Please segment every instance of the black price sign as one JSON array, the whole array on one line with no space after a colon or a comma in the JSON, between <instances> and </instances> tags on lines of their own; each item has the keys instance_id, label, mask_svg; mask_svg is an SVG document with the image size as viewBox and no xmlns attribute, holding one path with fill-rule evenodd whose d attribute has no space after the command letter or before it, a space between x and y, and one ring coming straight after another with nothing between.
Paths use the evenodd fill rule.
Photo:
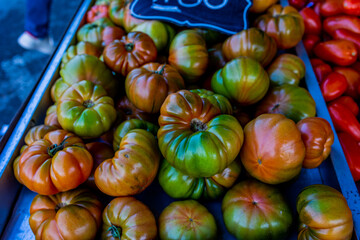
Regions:
<instances>
[{"instance_id":1,"label":"black price sign","mask_svg":"<svg viewBox=\"0 0 360 240\"><path fill-rule=\"evenodd\" d=\"M192 27L209 28L229 34L235 34L248 27L247 18L248 11L252 4L252 0L133 0L130 7L132 16L142 19L153 19L171 22L178 25Z\"/></svg>"}]
</instances>

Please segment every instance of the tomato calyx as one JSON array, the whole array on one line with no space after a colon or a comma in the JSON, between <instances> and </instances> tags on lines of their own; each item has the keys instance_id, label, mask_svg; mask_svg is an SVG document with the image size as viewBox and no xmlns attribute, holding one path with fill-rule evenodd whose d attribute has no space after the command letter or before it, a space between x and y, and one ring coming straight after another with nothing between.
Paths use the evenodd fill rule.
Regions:
<instances>
[{"instance_id":1,"label":"tomato calyx","mask_svg":"<svg viewBox=\"0 0 360 240\"><path fill-rule=\"evenodd\" d=\"M121 227L117 227L114 225L112 223L110 227L109 227L107 231L110 231L113 237L116 238L121 239L121 235L122 231Z\"/></svg>"},{"instance_id":2,"label":"tomato calyx","mask_svg":"<svg viewBox=\"0 0 360 240\"><path fill-rule=\"evenodd\" d=\"M190 123L190 127L193 132L203 131L207 130L207 125L198 119L197 118L193 118L195 119L192 119Z\"/></svg>"},{"instance_id":3,"label":"tomato calyx","mask_svg":"<svg viewBox=\"0 0 360 240\"><path fill-rule=\"evenodd\" d=\"M66 137L58 146L58 144L54 144L49 147L48 147L47 151L51 158L52 157L59 151L63 150L65 148L66 140L71 137L70 136Z\"/></svg>"},{"instance_id":4,"label":"tomato calyx","mask_svg":"<svg viewBox=\"0 0 360 240\"><path fill-rule=\"evenodd\" d=\"M87 108L90 108L94 106L96 104L92 101L90 100L86 100L83 102L83 106Z\"/></svg>"},{"instance_id":5,"label":"tomato calyx","mask_svg":"<svg viewBox=\"0 0 360 240\"><path fill-rule=\"evenodd\" d=\"M56 214L59 210L67 205L66 203L60 203L56 205L55 208L55 209Z\"/></svg>"},{"instance_id":6,"label":"tomato calyx","mask_svg":"<svg viewBox=\"0 0 360 240\"><path fill-rule=\"evenodd\" d=\"M127 52L131 52L134 48L134 44L132 43L129 43L125 44L125 49Z\"/></svg>"},{"instance_id":7,"label":"tomato calyx","mask_svg":"<svg viewBox=\"0 0 360 240\"><path fill-rule=\"evenodd\" d=\"M162 68L161 67L160 71L154 71L155 74L163 75L164 69L166 66L166 64L164 64Z\"/></svg>"},{"instance_id":8,"label":"tomato calyx","mask_svg":"<svg viewBox=\"0 0 360 240\"><path fill-rule=\"evenodd\" d=\"M272 107L271 112L275 111L280 105L281 104L277 103Z\"/></svg>"}]
</instances>

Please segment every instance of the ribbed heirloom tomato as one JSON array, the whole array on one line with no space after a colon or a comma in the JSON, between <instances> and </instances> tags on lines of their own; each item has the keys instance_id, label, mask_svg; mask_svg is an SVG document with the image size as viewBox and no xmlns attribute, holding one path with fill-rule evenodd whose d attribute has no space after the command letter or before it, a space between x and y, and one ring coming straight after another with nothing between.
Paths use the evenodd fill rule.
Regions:
<instances>
[{"instance_id":1,"label":"ribbed heirloom tomato","mask_svg":"<svg viewBox=\"0 0 360 240\"><path fill-rule=\"evenodd\" d=\"M222 50L226 59L231 60L241 56L249 57L254 59L261 63L263 66L267 66L272 60L275 56L277 52L277 47L276 43L273 38L269 36L261 30L257 28L252 28L241 31L237 34L231 36L223 43Z\"/></svg>"},{"instance_id":2,"label":"ribbed heirloom tomato","mask_svg":"<svg viewBox=\"0 0 360 240\"><path fill-rule=\"evenodd\" d=\"M156 60L157 56L157 50L155 45L152 39L146 34L139 32L131 32L127 34L129 35L123 36L120 40L116 40L106 46L103 53L104 61L109 68L116 72L121 74L125 76L132 70L141 66L145 64Z\"/></svg>"},{"instance_id":3,"label":"ribbed heirloom tomato","mask_svg":"<svg viewBox=\"0 0 360 240\"><path fill-rule=\"evenodd\" d=\"M153 134L139 127L130 127L123 123L121 126L125 131L119 130L122 136L119 147L114 157L101 163L95 172L95 183L100 190L110 196L124 196L133 195L142 192L145 188L149 186L156 176L160 160L160 154L155 137ZM141 120L133 119L141 122Z\"/></svg>"},{"instance_id":4,"label":"ribbed heirloom tomato","mask_svg":"<svg viewBox=\"0 0 360 240\"><path fill-rule=\"evenodd\" d=\"M168 94L174 93L181 89L185 88L185 84L182 77L175 68L167 64L149 63L133 70L127 75L125 82L125 89L128 99L139 109L149 113L159 113L161 106Z\"/></svg>"},{"instance_id":5,"label":"ribbed heirloom tomato","mask_svg":"<svg viewBox=\"0 0 360 240\"><path fill-rule=\"evenodd\" d=\"M205 41L197 31L193 30L184 30L177 34L173 40L170 46L169 52L169 56L168 60L170 64L176 68L185 79L186 81L190 82L194 82L198 80L205 72L207 68L208 62L208 54Z\"/></svg>"},{"instance_id":6,"label":"ribbed heirloom tomato","mask_svg":"<svg viewBox=\"0 0 360 240\"><path fill-rule=\"evenodd\" d=\"M300 240L318 239L351 240L353 229L353 223L352 214L347 204L345 197L338 191L328 186L318 184L320 185L312 185L303 189L297 198L296 205L297 211L299 215L300 224L298 238Z\"/></svg>"},{"instance_id":7,"label":"ribbed heirloom tomato","mask_svg":"<svg viewBox=\"0 0 360 240\"><path fill-rule=\"evenodd\" d=\"M60 71L60 74L62 78L64 83L60 84L60 86L55 86L55 98L58 100L63 92L68 88L63 84L70 86L75 83L85 80L93 82L94 84L98 84L102 86L107 92L109 96L114 97L118 91L118 83L113 76L112 72L108 69L104 63L100 61L97 57L89 55L77 55L70 60ZM58 88L61 88L60 92Z\"/></svg>"},{"instance_id":8,"label":"ribbed heirloom tomato","mask_svg":"<svg viewBox=\"0 0 360 240\"><path fill-rule=\"evenodd\" d=\"M240 153L240 158L245 168L250 175L263 182L271 184L279 184L290 180L299 174L301 170L303 161L305 157L305 147L301 138L301 134L293 120L287 119L283 114L263 114L253 120L246 125L244 130L245 136L245 141Z\"/></svg>"},{"instance_id":9,"label":"ribbed heirloom tomato","mask_svg":"<svg viewBox=\"0 0 360 240\"><path fill-rule=\"evenodd\" d=\"M225 225L229 232L235 236L238 240L247 239L245 240L256 239L277 240L286 239L290 227L292 223L292 218L291 211L280 192L274 187L252 180L247 180L239 183L227 192L222 203L222 209Z\"/></svg>"},{"instance_id":10,"label":"ribbed heirloom tomato","mask_svg":"<svg viewBox=\"0 0 360 240\"><path fill-rule=\"evenodd\" d=\"M83 141L75 135L64 130L54 130L45 135L43 139L33 142L21 155L19 162L19 176L24 185L31 190L44 195L50 195L76 188L77 186L86 181L90 174L93 166L93 160L91 155L85 148Z\"/></svg>"},{"instance_id":11,"label":"ribbed heirloom tomato","mask_svg":"<svg viewBox=\"0 0 360 240\"><path fill-rule=\"evenodd\" d=\"M158 173L159 182L165 192L170 196L174 198L188 198L197 199L201 198L208 199L216 199L224 194L227 188L230 188L235 182L240 174L241 170L241 164L236 160L231 163L223 172L207 178L197 178L185 175L175 168L170 165L165 159L160 167L159 174Z\"/></svg>"},{"instance_id":12,"label":"ribbed heirloom tomato","mask_svg":"<svg viewBox=\"0 0 360 240\"><path fill-rule=\"evenodd\" d=\"M116 111L114 107L113 99L109 97L104 89L101 85L96 85L89 81L84 80L73 85L63 93L57 105L57 110L58 120L63 129L73 132L81 137L90 138L100 137L104 133L109 130L111 126L116 119Z\"/></svg>"},{"instance_id":13,"label":"ribbed heirloom tomato","mask_svg":"<svg viewBox=\"0 0 360 240\"><path fill-rule=\"evenodd\" d=\"M304 25L304 21L302 17L295 8L289 6L283 7L278 4L269 8L266 14L263 15L258 18L255 23L256 27L266 32L269 36L274 38L277 44L278 48L282 49L286 49L291 48L297 45L301 40L303 36L305 29Z\"/></svg>"},{"instance_id":14,"label":"ribbed heirloom tomato","mask_svg":"<svg viewBox=\"0 0 360 240\"><path fill-rule=\"evenodd\" d=\"M265 95L268 90L270 83L268 75L259 62L247 57L239 57L227 63L224 68L220 69L213 76L211 82L211 86L214 92L223 95L229 99L234 100L241 105L250 105L255 103L261 100Z\"/></svg>"},{"instance_id":15,"label":"ribbed heirloom tomato","mask_svg":"<svg viewBox=\"0 0 360 240\"><path fill-rule=\"evenodd\" d=\"M67 62L68 62L75 56L83 54L92 55L96 57L100 57L101 53L97 47L91 43L89 42L80 41L75 45L70 46L65 53L62 58L62 62L61 67L63 68Z\"/></svg>"},{"instance_id":16,"label":"ribbed heirloom tomato","mask_svg":"<svg viewBox=\"0 0 360 240\"><path fill-rule=\"evenodd\" d=\"M91 43L97 47L101 49L102 47L102 32L106 26L114 26L114 24L107 18L102 18L90 23L86 24L79 29L77 33L77 39L79 42L82 41L86 41Z\"/></svg>"},{"instance_id":17,"label":"ribbed heirloom tomato","mask_svg":"<svg viewBox=\"0 0 360 240\"><path fill-rule=\"evenodd\" d=\"M213 240L217 239L217 228L215 220L212 214L201 204L194 200L187 200L183 201L178 201L172 203L164 209L159 218L159 234L161 239L180 239L203 240Z\"/></svg>"},{"instance_id":18,"label":"ribbed heirloom tomato","mask_svg":"<svg viewBox=\"0 0 360 240\"><path fill-rule=\"evenodd\" d=\"M186 90L182 90L168 96L161 108L159 120L160 128L157 135L161 152L168 162L176 168L186 174L195 177L210 177L221 172L235 159L239 152L243 142L243 132L242 128L236 119L230 115L221 114L219 108L211 104L208 100Z\"/></svg>"},{"instance_id":19,"label":"ribbed heirloom tomato","mask_svg":"<svg viewBox=\"0 0 360 240\"><path fill-rule=\"evenodd\" d=\"M301 136L306 148L306 153L305 158L303 163L303 167L308 168L316 168L330 155L331 147L334 141L334 135L330 125L325 119L317 117L310 117L302 120L297 123L297 127L301 133Z\"/></svg>"},{"instance_id":20,"label":"ribbed heirloom tomato","mask_svg":"<svg viewBox=\"0 0 360 240\"><path fill-rule=\"evenodd\" d=\"M36 240L47 239L71 239L84 240L95 239L97 232L101 224L101 203L94 194L84 189L77 189L49 196L38 195L34 198L30 207L30 216L29 221L30 227L35 235Z\"/></svg>"},{"instance_id":21,"label":"ribbed heirloom tomato","mask_svg":"<svg viewBox=\"0 0 360 240\"><path fill-rule=\"evenodd\" d=\"M113 240L117 239L126 240L138 239L145 240L151 240L156 239L157 234L157 230L156 221L154 215L146 205L132 197L120 197L112 200L103 211L103 223L102 230L101 239L106 240Z\"/></svg>"}]
</instances>

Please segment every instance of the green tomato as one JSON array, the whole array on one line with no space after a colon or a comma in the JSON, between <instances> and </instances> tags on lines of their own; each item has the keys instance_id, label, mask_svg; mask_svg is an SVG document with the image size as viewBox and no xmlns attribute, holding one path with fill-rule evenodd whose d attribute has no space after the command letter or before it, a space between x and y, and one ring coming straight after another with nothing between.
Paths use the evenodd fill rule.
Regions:
<instances>
[{"instance_id":1,"label":"green tomato","mask_svg":"<svg viewBox=\"0 0 360 240\"><path fill-rule=\"evenodd\" d=\"M239 57L229 62L221 69L216 72L213 76L211 82L211 86L215 93L221 94L230 99L237 101L240 105L244 105L244 106L253 104L261 100L265 95L268 90L270 83L268 75L259 62L250 58L246 57Z\"/></svg>"},{"instance_id":2,"label":"green tomato","mask_svg":"<svg viewBox=\"0 0 360 240\"><path fill-rule=\"evenodd\" d=\"M58 120L63 129L72 132L81 137L88 138L95 138L100 136L109 130L111 126L116 119L116 111L114 107L113 99L109 97L104 89L101 85L96 85L90 81L84 80L73 85L63 93L57 105L57 110Z\"/></svg>"},{"instance_id":3,"label":"green tomato","mask_svg":"<svg viewBox=\"0 0 360 240\"><path fill-rule=\"evenodd\" d=\"M204 89L194 89L189 91L198 94L201 98L205 98L211 102L211 103L219 108L222 114L227 114L232 115L233 111L232 106L228 99L225 97L219 94L215 94L214 92Z\"/></svg>"},{"instance_id":4,"label":"green tomato","mask_svg":"<svg viewBox=\"0 0 360 240\"><path fill-rule=\"evenodd\" d=\"M175 35L175 30L167 24L159 21L153 20L151 21L146 21L144 22L132 29L132 31L136 31L145 33L149 35L151 37L155 44L158 51L159 52L165 50L167 50L171 42Z\"/></svg>"},{"instance_id":5,"label":"green tomato","mask_svg":"<svg viewBox=\"0 0 360 240\"><path fill-rule=\"evenodd\" d=\"M316 107L315 102L309 92L304 88L293 85L284 84L284 85L276 87L271 89L265 97L259 104L256 111L256 116L266 113L279 113L284 115L288 118L296 122L309 117L314 117L316 113Z\"/></svg>"},{"instance_id":6,"label":"green tomato","mask_svg":"<svg viewBox=\"0 0 360 240\"><path fill-rule=\"evenodd\" d=\"M110 19L106 18L102 18L97 20L92 23L85 24L85 25L81 27L77 33L77 38L78 42L83 41L89 42L91 43L100 49L103 47L102 44L102 31L108 26L114 26Z\"/></svg>"},{"instance_id":7,"label":"green tomato","mask_svg":"<svg viewBox=\"0 0 360 240\"><path fill-rule=\"evenodd\" d=\"M234 183L240 174L241 170L241 165L236 161L233 162L221 173L208 178L197 178L185 175L175 168L170 165L165 159L160 168L158 176L159 182L163 189L170 197L175 198L188 198L197 199L201 198L210 199L216 199L223 195L227 188L231 187Z\"/></svg>"}]
</instances>

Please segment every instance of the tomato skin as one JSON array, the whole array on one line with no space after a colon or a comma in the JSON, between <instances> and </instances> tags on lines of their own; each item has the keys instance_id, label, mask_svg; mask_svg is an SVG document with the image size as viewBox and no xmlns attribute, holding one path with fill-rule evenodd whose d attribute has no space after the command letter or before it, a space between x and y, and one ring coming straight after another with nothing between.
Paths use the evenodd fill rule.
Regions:
<instances>
[{"instance_id":1,"label":"tomato skin","mask_svg":"<svg viewBox=\"0 0 360 240\"><path fill-rule=\"evenodd\" d=\"M93 160L91 155L85 148L85 146L80 138L64 130L55 130L46 134L43 139L36 141L24 150L19 159L20 178L24 185L34 192L45 195L49 195L70 190L75 188L85 181L89 177L93 164ZM49 151L55 147L61 145L62 142L64 147L63 149L59 148L54 154L49 155Z\"/></svg>"},{"instance_id":2,"label":"tomato skin","mask_svg":"<svg viewBox=\"0 0 360 240\"><path fill-rule=\"evenodd\" d=\"M219 108L211 104L208 100L186 90L182 90L168 96L161 108L159 120L160 129L157 134L160 150L167 161L173 166L187 175L195 177L210 177L221 172L235 159L239 152L243 141L243 132L241 127L237 120L231 115L221 115Z\"/></svg>"},{"instance_id":3,"label":"tomato skin","mask_svg":"<svg viewBox=\"0 0 360 240\"><path fill-rule=\"evenodd\" d=\"M337 72L331 72L321 83L320 88L326 102L333 100L339 97L347 90L348 86L348 84L346 78L341 74Z\"/></svg>"},{"instance_id":4,"label":"tomato skin","mask_svg":"<svg viewBox=\"0 0 360 240\"><path fill-rule=\"evenodd\" d=\"M308 3L308 0L289 0L289 4L295 8L299 10L303 9Z\"/></svg>"},{"instance_id":5,"label":"tomato skin","mask_svg":"<svg viewBox=\"0 0 360 240\"><path fill-rule=\"evenodd\" d=\"M133 70L127 75L125 82L125 89L128 99L139 109L148 113L159 113L162 104L168 95L186 87L183 79L177 70L170 65L166 64L153 63L149 63Z\"/></svg>"},{"instance_id":6,"label":"tomato skin","mask_svg":"<svg viewBox=\"0 0 360 240\"><path fill-rule=\"evenodd\" d=\"M301 137L301 133L297 128L295 123L281 114L263 114L253 120L246 125L244 130L245 136L245 141L240 153L240 158L245 168L251 176L265 183L272 184L279 184L290 180L299 174L301 170L303 161L305 157L305 147Z\"/></svg>"},{"instance_id":7,"label":"tomato skin","mask_svg":"<svg viewBox=\"0 0 360 240\"><path fill-rule=\"evenodd\" d=\"M217 70L224 67L227 61L226 60L222 50L222 43L219 43L208 49L209 61L209 69Z\"/></svg>"},{"instance_id":8,"label":"tomato skin","mask_svg":"<svg viewBox=\"0 0 360 240\"><path fill-rule=\"evenodd\" d=\"M303 167L308 168L315 168L319 166L329 156L331 151L331 147L334 141L334 134L328 121L322 118L316 117L309 117L311 118L306 118L298 122L297 126L301 134L302 139L305 145L306 151L305 158L303 163Z\"/></svg>"},{"instance_id":9,"label":"tomato skin","mask_svg":"<svg viewBox=\"0 0 360 240\"><path fill-rule=\"evenodd\" d=\"M159 218L159 234L161 239L181 239L204 240L213 240L217 239L217 228L216 224L215 219L211 213L201 204L194 200L187 200L181 201L173 202L168 206L164 209Z\"/></svg>"},{"instance_id":10,"label":"tomato skin","mask_svg":"<svg viewBox=\"0 0 360 240\"><path fill-rule=\"evenodd\" d=\"M303 39L303 43L306 50L308 54L308 55L312 55L313 50L314 46L320 42L320 37L316 35L305 35Z\"/></svg>"},{"instance_id":11,"label":"tomato skin","mask_svg":"<svg viewBox=\"0 0 360 240\"><path fill-rule=\"evenodd\" d=\"M325 0L323 3L319 3L321 17L322 16L324 17L335 16L343 13L343 0Z\"/></svg>"},{"instance_id":12,"label":"tomato skin","mask_svg":"<svg viewBox=\"0 0 360 240\"><path fill-rule=\"evenodd\" d=\"M222 202L222 209L225 225L229 232L234 235L237 239L272 239L277 240L286 239L292 222L291 210L285 201L280 191L274 187L252 180L246 180L237 184L227 192ZM241 219L238 215L241 214Z\"/></svg>"},{"instance_id":13,"label":"tomato skin","mask_svg":"<svg viewBox=\"0 0 360 240\"><path fill-rule=\"evenodd\" d=\"M106 5L93 5L90 10L87 12L86 17L88 23L91 23L99 19L103 18L107 18L108 16L108 6Z\"/></svg>"},{"instance_id":14,"label":"tomato skin","mask_svg":"<svg viewBox=\"0 0 360 240\"><path fill-rule=\"evenodd\" d=\"M102 46L104 47L108 45L115 40L120 39L125 35L125 33L122 29L115 26L106 26L102 32Z\"/></svg>"},{"instance_id":15,"label":"tomato skin","mask_svg":"<svg viewBox=\"0 0 360 240\"><path fill-rule=\"evenodd\" d=\"M95 239L97 231L100 227L101 223L101 203L94 194L87 190L83 189L77 189L49 196L37 195L33 200L30 207L30 213L29 224L37 240L44 239L77 239L81 240L90 239Z\"/></svg>"},{"instance_id":16,"label":"tomato skin","mask_svg":"<svg viewBox=\"0 0 360 240\"><path fill-rule=\"evenodd\" d=\"M150 209L146 205L132 197L119 197L112 200L106 207L103 212L103 222L101 239L125 239L123 240L138 239L149 240L156 239L157 231L156 221L154 216ZM116 235L116 231L120 233L120 235ZM127 220L131 219L131 221ZM117 227L117 231L115 230Z\"/></svg>"},{"instance_id":17,"label":"tomato skin","mask_svg":"<svg viewBox=\"0 0 360 240\"><path fill-rule=\"evenodd\" d=\"M261 65L256 61L250 58L246 57L239 57L227 63L224 68L217 71L213 76L211 82L211 86L214 91L215 92L224 96L231 100L233 100L240 104L244 106L253 104L261 100L265 95L269 87L270 83L268 75Z\"/></svg>"},{"instance_id":18,"label":"tomato skin","mask_svg":"<svg viewBox=\"0 0 360 240\"><path fill-rule=\"evenodd\" d=\"M319 184L317 185L312 185L305 188L300 193L297 198L296 205L297 211L299 215L300 224L298 238L299 240L316 239L327 239L350 240L353 232L353 221L351 212L343 195L336 190L328 186Z\"/></svg>"},{"instance_id":19,"label":"tomato skin","mask_svg":"<svg viewBox=\"0 0 360 240\"><path fill-rule=\"evenodd\" d=\"M130 32L120 40L116 40L106 46L103 53L104 59L105 64L112 70L125 76L132 70L145 64L156 60L157 56L157 52L156 47L152 39L146 34L139 32Z\"/></svg>"},{"instance_id":20,"label":"tomato skin","mask_svg":"<svg viewBox=\"0 0 360 240\"><path fill-rule=\"evenodd\" d=\"M267 70L269 77L271 85L276 86L286 84L295 85L299 85L300 81L305 75L305 65L302 60L298 57L292 54L282 54L274 60Z\"/></svg>"},{"instance_id":21,"label":"tomato skin","mask_svg":"<svg viewBox=\"0 0 360 240\"><path fill-rule=\"evenodd\" d=\"M232 110L232 106L228 99L222 95L218 94L216 94L213 92L208 90L202 89L195 89L189 91L198 94L201 98L205 98L211 102L209 103L211 103L219 108L222 114L227 114L232 115L233 111Z\"/></svg>"},{"instance_id":22,"label":"tomato skin","mask_svg":"<svg viewBox=\"0 0 360 240\"><path fill-rule=\"evenodd\" d=\"M345 15L341 15L339 16L329 17L324 20L323 25L323 30L327 33L331 35L337 30L340 29L344 29L360 34L360 20L358 17Z\"/></svg>"},{"instance_id":23,"label":"tomato skin","mask_svg":"<svg viewBox=\"0 0 360 240\"><path fill-rule=\"evenodd\" d=\"M353 64L356 60L358 56L358 52L356 46L353 42L346 40L329 40L329 41L318 43L314 48L314 52L316 56L325 61L328 61L335 64L342 66L347 66Z\"/></svg>"},{"instance_id":24,"label":"tomato skin","mask_svg":"<svg viewBox=\"0 0 360 240\"><path fill-rule=\"evenodd\" d=\"M227 60L232 60L241 56L253 58L259 62L265 67L272 61L275 56L277 52L277 48L275 40L271 37L261 30L257 28L252 28L243 30L237 34L231 36L223 42L222 51L224 55Z\"/></svg>"},{"instance_id":25,"label":"tomato skin","mask_svg":"<svg viewBox=\"0 0 360 240\"><path fill-rule=\"evenodd\" d=\"M336 99L331 102L330 103L330 104L335 103L341 104L342 105L349 109L354 115L355 116L357 116L359 113L359 107L357 103L356 103L352 97L348 96L342 96Z\"/></svg>"},{"instance_id":26,"label":"tomato skin","mask_svg":"<svg viewBox=\"0 0 360 240\"><path fill-rule=\"evenodd\" d=\"M58 100L66 88L66 85L70 86L78 82L83 80L87 80L100 85L106 90L110 97L115 97L119 89L118 85L118 81L116 81L111 71L107 68L105 64L98 59L97 57L89 55L78 55L73 58L60 70L60 74L62 78L62 84L60 81L59 92L57 85L55 88L55 92L56 100Z\"/></svg>"},{"instance_id":27,"label":"tomato skin","mask_svg":"<svg viewBox=\"0 0 360 240\"><path fill-rule=\"evenodd\" d=\"M85 138L94 138L99 137L104 133L108 131L116 119L116 111L114 107L114 103L112 98L108 96L104 88L100 85L96 85L89 81L84 80L73 85L63 93L57 105L57 110L58 120L63 129L73 132L79 136Z\"/></svg>"},{"instance_id":28,"label":"tomato skin","mask_svg":"<svg viewBox=\"0 0 360 240\"><path fill-rule=\"evenodd\" d=\"M311 8L304 8L298 13L300 13L304 20L305 30L305 34L309 34L320 35L320 34L322 30L322 25L321 21L320 16L316 14L314 10Z\"/></svg>"},{"instance_id":29,"label":"tomato skin","mask_svg":"<svg viewBox=\"0 0 360 240\"><path fill-rule=\"evenodd\" d=\"M359 99L360 95L360 94L357 90L360 86L360 73L359 73L355 70L349 67L335 67L334 70L336 72L342 74L345 78L347 82L347 86L348 86L344 94L350 96L355 99Z\"/></svg>"},{"instance_id":30,"label":"tomato skin","mask_svg":"<svg viewBox=\"0 0 360 240\"><path fill-rule=\"evenodd\" d=\"M230 188L235 182L240 174L241 170L241 164L236 161L238 160L233 161L229 166L225 168L223 172L208 178L195 178L184 174L179 171L175 168L170 165L165 159L161 164L158 176L160 185L163 189L169 196L173 198L192 199L198 199L202 198L207 199L216 199L222 196L228 188Z\"/></svg>"},{"instance_id":31,"label":"tomato skin","mask_svg":"<svg viewBox=\"0 0 360 240\"><path fill-rule=\"evenodd\" d=\"M335 39L340 40L338 39L347 40L353 42L356 46L358 51L360 51L360 35L359 33L355 33L349 30L345 29L337 29L332 33L332 37Z\"/></svg>"},{"instance_id":32,"label":"tomato skin","mask_svg":"<svg viewBox=\"0 0 360 240\"><path fill-rule=\"evenodd\" d=\"M306 89L296 86L286 84L271 89L261 102L258 104L255 115L258 116L264 113L280 113L291 119L296 122L308 117L314 117L316 113L315 102L312 97Z\"/></svg>"},{"instance_id":33,"label":"tomato skin","mask_svg":"<svg viewBox=\"0 0 360 240\"><path fill-rule=\"evenodd\" d=\"M123 17L123 26L126 32L128 33L132 31L135 27L146 21L141 19L136 18L131 15L130 6L130 2L131 4L132 0L125 0L124 14Z\"/></svg>"},{"instance_id":34,"label":"tomato skin","mask_svg":"<svg viewBox=\"0 0 360 240\"><path fill-rule=\"evenodd\" d=\"M61 128L61 126L59 122L58 123L58 119L56 111L56 106L55 104L51 106L47 109L46 116L44 122L44 124L48 126L52 126L57 128Z\"/></svg>"},{"instance_id":35,"label":"tomato skin","mask_svg":"<svg viewBox=\"0 0 360 240\"><path fill-rule=\"evenodd\" d=\"M127 132L121 140L119 148L112 159L107 159L99 165L95 172L95 182L98 188L107 195L114 196L127 196L137 194L141 192L152 183L157 173L160 160L160 152L159 152L156 140L153 134L143 129L132 129Z\"/></svg>"},{"instance_id":36,"label":"tomato skin","mask_svg":"<svg viewBox=\"0 0 360 240\"><path fill-rule=\"evenodd\" d=\"M111 1L110 5L109 6L109 10L108 14L113 23L117 25L117 26L124 27L123 21L124 17L124 8L127 3L131 1L123 0L118 0L116 1Z\"/></svg>"},{"instance_id":37,"label":"tomato skin","mask_svg":"<svg viewBox=\"0 0 360 240\"><path fill-rule=\"evenodd\" d=\"M30 145L35 142L39 140L43 139L46 134L52 131L59 129L56 127L45 125L39 125L31 128L27 133L24 139L26 145Z\"/></svg>"},{"instance_id":38,"label":"tomato skin","mask_svg":"<svg viewBox=\"0 0 360 240\"><path fill-rule=\"evenodd\" d=\"M170 45L168 62L175 67L184 78L186 82L192 83L196 82L205 72L207 68L209 59L205 41L201 36L196 30L184 30L177 34L174 38Z\"/></svg>"},{"instance_id":39,"label":"tomato skin","mask_svg":"<svg viewBox=\"0 0 360 240\"><path fill-rule=\"evenodd\" d=\"M85 185L86 185L93 189L97 189L95 182L94 175L96 169L102 162L106 160L114 157L114 151L111 146L106 143L100 142L92 142L86 144L86 148L92 156L93 158L93 162L94 162L92 171L89 177L85 183Z\"/></svg>"},{"instance_id":40,"label":"tomato skin","mask_svg":"<svg viewBox=\"0 0 360 240\"><path fill-rule=\"evenodd\" d=\"M345 14L350 15L359 16L360 14L360 2L356 0L344 0L343 2L343 6L344 12Z\"/></svg>"},{"instance_id":41,"label":"tomato skin","mask_svg":"<svg viewBox=\"0 0 360 240\"><path fill-rule=\"evenodd\" d=\"M304 25L304 21L302 17L295 8L289 6L283 7L280 4L274 5L268 9L267 13L259 17L255 22L255 26L260 29L267 33L269 36L274 38L276 42L279 49L286 49L291 48L297 45L301 40L303 36L305 29Z\"/></svg>"},{"instance_id":42,"label":"tomato skin","mask_svg":"<svg viewBox=\"0 0 360 240\"><path fill-rule=\"evenodd\" d=\"M102 18L90 23L86 24L81 27L78 31L77 34L77 38L78 42L83 41L89 42L94 45L101 50L102 46L102 32L106 26L114 26L114 24L107 18Z\"/></svg>"},{"instance_id":43,"label":"tomato skin","mask_svg":"<svg viewBox=\"0 0 360 240\"><path fill-rule=\"evenodd\" d=\"M255 13L262 13L266 11L266 10L277 2L277 0L254 0L253 3L253 4L250 9L250 12Z\"/></svg>"},{"instance_id":44,"label":"tomato skin","mask_svg":"<svg viewBox=\"0 0 360 240\"><path fill-rule=\"evenodd\" d=\"M69 62L71 59L77 55L86 54L88 55L92 55L96 57L100 57L101 53L99 50L96 46L89 42L85 42L81 41L82 42L79 42L75 45L70 46L65 53L62 58L61 68L63 68L67 62Z\"/></svg>"},{"instance_id":45,"label":"tomato skin","mask_svg":"<svg viewBox=\"0 0 360 240\"><path fill-rule=\"evenodd\" d=\"M154 42L158 52L165 51L168 49L171 42L175 36L176 33L174 29L169 25L163 22L158 21L154 20L150 20L140 24L131 30L133 31L137 31L142 32L147 34L151 37Z\"/></svg>"},{"instance_id":46,"label":"tomato skin","mask_svg":"<svg viewBox=\"0 0 360 240\"><path fill-rule=\"evenodd\" d=\"M358 154L360 151L360 146L357 140L355 139L349 134L345 132L339 132L338 134L339 140L343 149L346 159L350 169L352 175L354 179L354 181L359 181L360 179L360 155Z\"/></svg>"}]
</instances>

